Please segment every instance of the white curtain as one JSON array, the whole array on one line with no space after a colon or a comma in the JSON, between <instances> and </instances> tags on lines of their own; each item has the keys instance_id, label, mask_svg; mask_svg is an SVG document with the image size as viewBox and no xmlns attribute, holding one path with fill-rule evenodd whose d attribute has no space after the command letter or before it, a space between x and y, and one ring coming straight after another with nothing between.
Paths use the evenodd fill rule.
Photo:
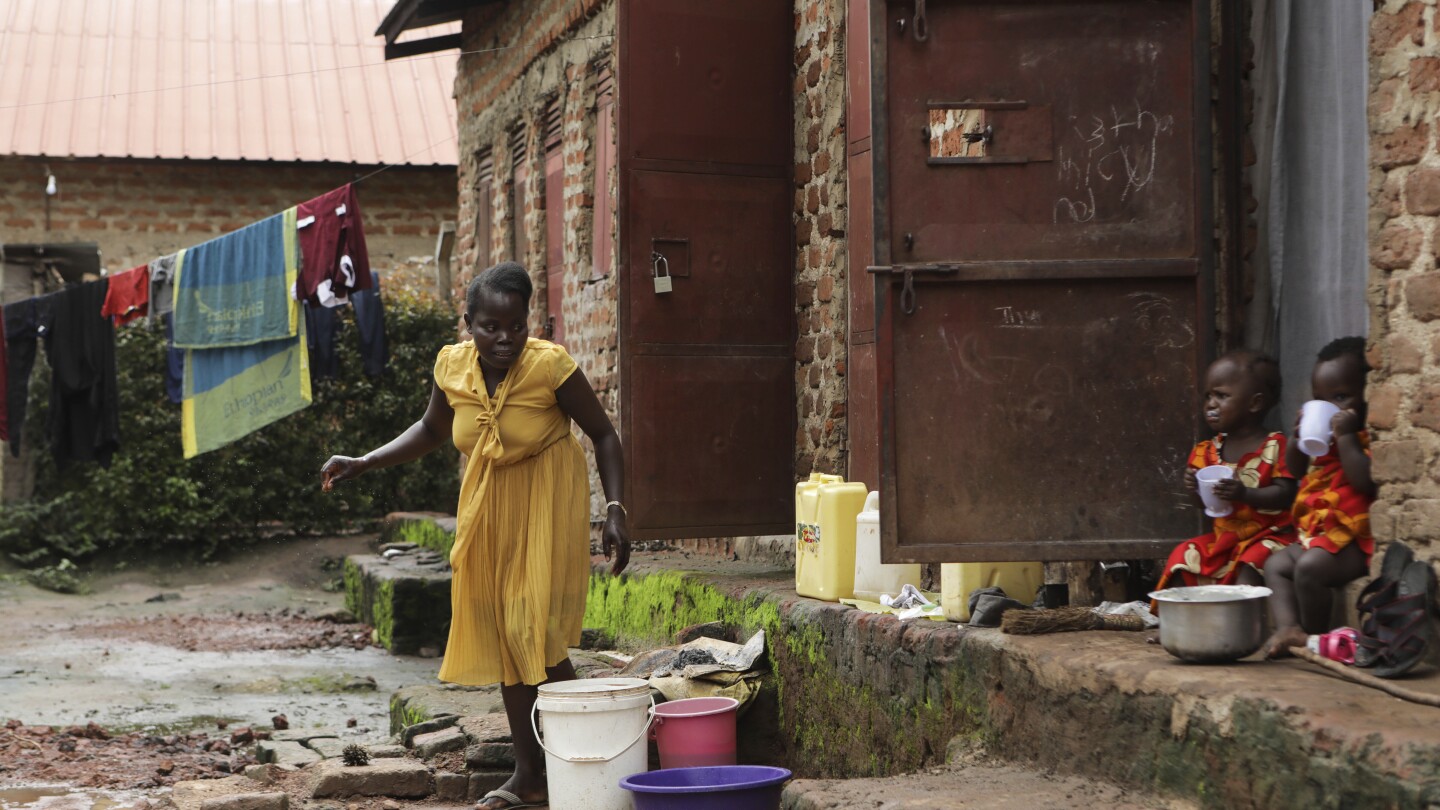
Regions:
<instances>
[{"instance_id":1,"label":"white curtain","mask_svg":"<svg viewBox=\"0 0 1440 810\"><path fill-rule=\"evenodd\" d=\"M1316 352L1334 337L1368 334L1367 280L1368 156L1367 92L1368 40L1371 2L1359 0L1253 0L1252 35L1255 45L1255 105L1252 133L1258 158L1251 177L1257 201L1260 237L1253 259L1255 288L1247 316L1246 345L1275 354L1281 365L1286 389L1273 420L1287 429L1299 404L1310 398L1310 374Z\"/></svg>"}]
</instances>

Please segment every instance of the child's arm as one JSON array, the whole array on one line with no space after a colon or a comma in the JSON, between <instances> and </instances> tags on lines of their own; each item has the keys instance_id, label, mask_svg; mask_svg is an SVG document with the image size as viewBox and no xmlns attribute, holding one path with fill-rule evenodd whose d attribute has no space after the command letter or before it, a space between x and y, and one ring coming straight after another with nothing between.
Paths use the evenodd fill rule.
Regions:
<instances>
[{"instance_id":1,"label":"child's arm","mask_svg":"<svg viewBox=\"0 0 1440 810\"><path fill-rule=\"evenodd\" d=\"M1332 429L1341 463L1346 479L1352 487L1365 497L1373 499L1376 494L1376 488L1371 473L1371 460L1361 443L1358 433L1361 425L1358 415L1354 410L1345 410L1336 414L1332 420Z\"/></svg>"},{"instance_id":2,"label":"child's arm","mask_svg":"<svg viewBox=\"0 0 1440 810\"><path fill-rule=\"evenodd\" d=\"M1292 474L1303 476L1309 468L1311 460L1299 447L1299 426L1301 418L1301 411L1297 411L1295 423L1286 444L1285 462L1287 467Z\"/></svg>"},{"instance_id":3,"label":"child's arm","mask_svg":"<svg viewBox=\"0 0 1440 810\"><path fill-rule=\"evenodd\" d=\"M1218 482L1215 488L1216 494L1227 500L1246 503L1258 509L1268 511L1288 510L1293 503L1298 486L1295 480L1290 478L1275 478L1271 484L1256 488L1247 487L1235 479L1229 479Z\"/></svg>"}]
</instances>

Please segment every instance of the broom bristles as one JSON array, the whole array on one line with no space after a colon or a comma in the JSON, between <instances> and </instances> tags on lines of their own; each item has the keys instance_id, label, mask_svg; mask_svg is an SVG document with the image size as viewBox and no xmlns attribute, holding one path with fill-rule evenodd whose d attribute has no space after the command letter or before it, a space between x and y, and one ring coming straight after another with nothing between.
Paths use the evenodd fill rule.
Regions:
<instances>
[{"instance_id":1,"label":"broom bristles","mask_svg":"<svg viewBox=\"0 0 1440 810\"><path fill-rule=\"evenodd\" d=\"M1144 620L1138 616L1097 614L1092 608L1080 606L1069 606L1055 609L1009 610L1002 616L1001 631L1008 634L1028 635L1097 630L1140 631L1147 629Z\"/></svg>"}]
</instances>

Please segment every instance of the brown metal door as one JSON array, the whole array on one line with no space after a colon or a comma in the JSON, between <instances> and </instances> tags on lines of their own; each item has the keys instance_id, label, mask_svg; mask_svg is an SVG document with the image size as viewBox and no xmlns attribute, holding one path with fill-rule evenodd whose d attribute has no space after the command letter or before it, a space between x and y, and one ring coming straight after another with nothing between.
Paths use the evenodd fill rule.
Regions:
<instances>
[{"instance_id":1,"label":"brown metal door","mask_svg":"<svg viewBox=\"0 0 1440 810\"><path fill-rule=\"evenodd\" d=\"M790 69L793 22L790 5L769 0L621 0L619 6L619 253L622 434L627 456L629 515L637 537L650 539L780 533L792 530L795 415L793 356L793 298ZM657 289L656 274L668 277L669 293Z\"/></svg>"},{"instance_id":2,"label":"brown metal door","mask_svg":"<svg viewBox=\"0 0 1440 810\"><path fill-rule=\"evenodd\" d=\"M875 57L876 255L877 359L882 419L883 544L886 561L978 561L1116 559L1160 555L1199 527L1180 482L1187 452L1198 436L1197 374L1213 343L1209 185L1208 4L1192 0L1111 0L1092 2L1001 0L874 0Z\"/></svg>"},{"instance_id":3,"label":"brown metal door","mask_svg":"<svg viewBox=\"0 0 1440 810\"><path fill-rule=\"evenodd\" d=\"M557 142L547 148L545 159L545 172L544 189L546 236L546 291L547 319L546 338L556 343L564 344L566 331L563 310L565 291L563 200L563 151Z\"/></svg>"}]
</instances>

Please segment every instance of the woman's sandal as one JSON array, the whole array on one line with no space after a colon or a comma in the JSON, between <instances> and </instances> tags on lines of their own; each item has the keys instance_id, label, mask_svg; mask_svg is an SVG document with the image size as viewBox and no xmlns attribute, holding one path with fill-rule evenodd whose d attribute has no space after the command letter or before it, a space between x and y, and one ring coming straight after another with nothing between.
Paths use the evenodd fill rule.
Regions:
<instances>
[{"instance_id":1,"label":"woman's sandal","mask_svg":"<svg viewBox=\"0 0 1440 810\"><path fill-rule=\"evenodd\" d=\"M533 802L525 802L518 795L503 789L495 789L484 795L477 803L476 807L490 799L499 799L508 803L503 810L516 810L520 808L535 808L547 806L547 801Z\"/></svg>"},{"instance_id":2,"label":"woman's sandal","mask_svg":"<svg viewBox=\"0 0 1440 810\"><path fill-rule=\"evenodd\" d=\"M1420 561L1407 566L1398 583L1399 596L1392 605L1404 604L1408 609L1403 623L1386 627L1394 634L1380 649L1374 669L1376 675L1383 678L1393 678L1403 674L1425 659L1436 647L1431 614L1435 591L1434 575L1428 563Z\"/></svg>"},{"instance_id":3,"label":"woman's sandal","mask_svg":"<svg viewBox=\"0 0 1440 810\"><path fill-rule=\"evenodd\" d=\"M1413 551L1403 543L1396 541L1387 546L1380 572L1357 596L1356 608L1360 618L1360 639L1354 662L1356 666L1369 667L1377 663L1379 651L1392 640L1394 634L1386 629L1403 623L1411 608L1407 605L1397 605L1399 581L1405 570L1414 560Z\"/></svg>"}]
</instances>

